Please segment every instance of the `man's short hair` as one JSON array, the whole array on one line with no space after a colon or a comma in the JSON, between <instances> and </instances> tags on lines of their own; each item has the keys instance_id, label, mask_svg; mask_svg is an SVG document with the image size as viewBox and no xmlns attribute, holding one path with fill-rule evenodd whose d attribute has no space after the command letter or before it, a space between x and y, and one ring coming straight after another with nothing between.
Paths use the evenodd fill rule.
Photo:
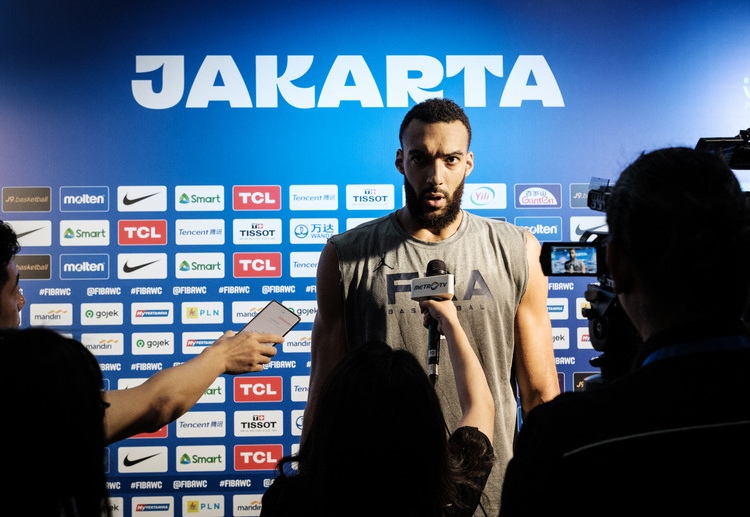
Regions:
<instances>
[{"instance_id":1,"label":"man's short hair","mask_svg":"<svg viewBox=\"0 0 750 517\"><path fill-rule=\"evenodd\" d=\"M2 289L9 279L7 273L7 266L13 258L20 250L20 245L15 231L4 221L0 221L0 289Z\"/></svg>"},{"instance_id":2,"label":"man's short hair","mask_svg":"<svg viewBox=\"0 0 750 517\"><path fill-rule=\"evenodd\" d=\"M403 136L406 129L410 122L414 120L419 120L425 123L430 124L441 122L450 123L456 121L462 122L466 128L468 133L468 146L471 142L472 131L468 117L461 106L449 99L441 98L431 98L417 104L410 109L405 116L401 124L399 134L399 141L403 146Z\"/></svg>"}]
</instances>

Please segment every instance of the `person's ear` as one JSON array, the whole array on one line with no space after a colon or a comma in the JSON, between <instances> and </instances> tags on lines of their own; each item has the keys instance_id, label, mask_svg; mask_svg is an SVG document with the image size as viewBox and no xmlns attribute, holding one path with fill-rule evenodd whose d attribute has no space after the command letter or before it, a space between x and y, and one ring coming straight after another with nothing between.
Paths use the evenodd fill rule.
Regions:
<instances>
[{"instance_id":1,"label":"person's ear","mask_svg":"<svg viewBox=\"0 0 750 517\"><path fill-rule=\"evenodd\" d=\"M398 149L396 153L395 164L395 166L399 172L403 175L405 175L404 161L404 157L402 149Z\"/></svg>"},{"instance_id":2,"label":"person's ear","mask_svg":"<svg viewBox=\"0 0 750 517\"><path fill-rule=\"evenodd\" d=\"M616 294L625 293L630 291L634 283L634 279L629 259L623 252L617 241L612 240L607 243L606 250L606 262L609 273L614 282L614 290Z\"/></svg>"}]
</instances>

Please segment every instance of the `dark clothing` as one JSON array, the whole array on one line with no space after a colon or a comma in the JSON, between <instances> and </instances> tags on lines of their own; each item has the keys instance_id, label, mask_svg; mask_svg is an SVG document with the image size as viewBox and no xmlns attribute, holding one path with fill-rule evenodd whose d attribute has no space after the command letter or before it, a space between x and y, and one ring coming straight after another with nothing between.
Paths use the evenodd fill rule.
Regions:
<instances>
[{"instance_id":1,"label":"dark clothing","mask_svg":"<svg viewBox=\"0 0 750 517\"><path fill-rule=\"evenodd\" d=\"M369 500L363 500L360 496L351 501L344 487L339 490L331 489L328 494L335 493L335 510L322 495L314 492L303 474L289 476L281 474L266 491L262 498L261 517L372 516L387 516L407 515L399 511L399 497L394 497L394 489L399 489L408 495L409 485L392 487L397 476L390 478L386 475L377 486L367 491L373 495ZM470 505L468 511L460 512L453 506L446 508L441 517L470 517L479 504L482 491L493 465L493 450L489 439L475 427L461 427L452 434L448 442L448 451L452 462L463 466L471 465L472 471L462 473L477 484L479 490L472 490L465 486L460 490L463 502ZM402 465L393 465L393 470L414 471L409 476L419 476L419 465L410 465L407 457ZM352 478L356 480L358 473L352 472ZM425 513L413 517L428 517ZM367 469L367 465L363 465L362 469Z\"/></svg>"},{"instance_id":2,"label":"dark clothing","mask_svg":"<svg viewBox=\"0 0 750 517\"><path fill-rule=\"evenodd\" d=\"M705 509L712 515L722 514L720 508L746 514L748 506L744 493L750 484L750 338L742 324L722 323L709 327L662 334L642 344L632 371L590 391L564 393L529 412L519 433L514 456L506 470L500 516L597 513L604 515L623 515L664 511L672 515L692 514Z\"/></svg>"}]
</instances>

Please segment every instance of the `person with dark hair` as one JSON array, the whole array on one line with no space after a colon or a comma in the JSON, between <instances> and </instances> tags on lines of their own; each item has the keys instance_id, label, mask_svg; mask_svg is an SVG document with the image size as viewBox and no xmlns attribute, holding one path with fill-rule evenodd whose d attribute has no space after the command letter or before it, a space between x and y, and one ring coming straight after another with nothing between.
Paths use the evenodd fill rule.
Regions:
<instances>
[{"instance_id":1,"label":"person with dark hair","mask_svg":"<svg viewBox=\"0 0 750 517\"><path fill-rule=\"evenodd\" d=\"M605 514L723 515L747 509L746 490L750 480L747 467L750 461L750 336L741 319L750 284L750 208L735 175L717 155L678 146L642 154L619 175L605 207L607 224L606 261L620 308L625 312L637 332L632 368L591 390L565 393L529 412L520 430L515 451L506 471L500 516L580 513L584 510Z\"/></svg>"},{"instance_id":2,"label":"person with dark hair","mask_svg":"<svg viewBox=\"0 0 750 517\"><path fill-rule=\"evenodd\" d=\"M438 328L445 336L453 370L462 416L455 431L449 433L437 394L422 364L411 352L377 341L368 342L346 354L326 379L321 392L316 417L298 454L283 457L277 466L278 476L263 496L261 513L263 517L345 516L372 517L386 515L392 517L471 516L479 504L487 478L493 466L494 402L479 360L459 322L456 307L452 301L425 300L420 303L425 327L432 317L438 322Z\"/></svg>"},{"instance_id":3,"label":"person with dark hair","mask_svg":"<svg viewBox=\"0 0 750 517\"><path fill-rule=\"evenodd\" d=\"M0 328L17 328L20 324L20 313L26 302L19 284L20 277L15 262L15 256L21 248L15 232L6 222L0 220Z\"/></svg>"},{"instance_id":4,"label":"person with dark hair","mask_svg":"<svg viewBox=\"0 0 750 517\"><path fill-rule=\"evenodd\" d=\"M105 441L109 444L143 432L154 432L183 415L193 407L218 376L224 374L238 374L263 371L263 365L268 364L278 351L274 345L284 342L283 336L276 334L228 331L223 333L214 343L186 362L157 372L140 385L123 390L106 390L103 396L108 405L104 418ZM6 223L0 220L0 260L6 263L1 280L5 280L0 286L0 328L17 328L20 324L19 314L26 302L19 285L20 276L15 265L14 257L21 250L15 231Z\"/></svg>"},{"instance_id":5,"label":"person with dark hair","mask_svg":"<svg viewBox=\"0 0 750 517\"><path fill-rule=\"evenodd\" d=\"M105 443L103 421L105 403L102 397L103 377L97 360L85 346L50 329L36 328L0 330L0 351L4 359L0 363L0 380L2 384L4 421L11 427L17 427L8 439L4 461L9 467L3 482L7 497L3 498L3 515L32 515L42 517L99 517L110 514L105 472ZM31 493L30 498L21 496Z\"/></svg>"},{"instance_id":6,"label":"person with dark hair","mask_svg":"<svg viewBox=\"0 0 750 517\"><path fill-rule=\"evenodd\" d=\"M474 154L470 150L471 126L464 110L450 99L432 98L414 105L406 114L399 129L400 147L395 154L395 168L403 175L405 205L394 212L331 237L321 252L316 276L317 310L312 329L310 387L305 411L301 442L306 440L308 428L315 426L318 398L323 382L346 352L369 341L380 341L411 351L427 369L427 333L419 323L420 316L410 295L409 280L424 275L430 260L442 260L455 279L455 297L460 320L478 354L496 405L493 444L497 459L485 489L490 497L489 513L496 513L505 465L510 457L518 420L518 395L523 413L560 392L554 357L551 323L547 307L548 282L540 266L540 242L526 229L503 221L477 216L460 208L466 179L474 168ZM454 428L462 416L449 362L435 387L450 426Z\"/></svg>"}]
</instances>

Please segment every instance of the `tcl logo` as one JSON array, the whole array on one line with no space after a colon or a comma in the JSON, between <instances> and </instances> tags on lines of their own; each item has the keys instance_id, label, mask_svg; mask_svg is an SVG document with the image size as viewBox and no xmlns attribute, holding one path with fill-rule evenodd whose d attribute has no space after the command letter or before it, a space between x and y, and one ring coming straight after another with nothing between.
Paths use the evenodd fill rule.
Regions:
<instances>
[{"instance_id":1,"label":"tcl logo","mask_svg":"<svg viewBox=\"0 0 750 517\"><path fill-rule=\"evenodd\" d=\"M266 278L270 277L275 278L281 277L282 273L281 258L281 253L277 252L269 252L267 253L235 253L233 256L233 276L236 278Z\"/></svg>"},{"instance_id":2,"label":"tcl logo","mask_svg":"<svg viewBox=\"0 0 750 517\"><path fill-rule=\"evenodd\" d=\"M251 378L245 377L234 377L234 402L282 402L282 377L255 377Z\"/></svg>"},{"instance_id":3,"label":"tcl logo","mask_svg":"<svg viewBox=\"0 0 750 517\"><path fill-rule=\"evenodd\" d=\"M120 220L118 223L118 245L163 245L167 244L167 220Z\"/></svg>"},{"instance_id":4,"label":"tcl logo","mask_svg":"<svg viewBox=\"0 0 750 517\"><path fill-rule=\"evenodd\" d=\"M281 210L281 186L233 186L233 210Z\"/></svg>"},{"instance_id":5,"label":"tcl logo","mask_svg":"<svg viewBox=\"0 0 750 517\"><path fill-rule=\"evenodd\" d=\"M236 445L234 448L234 460L235 470L273 470L276 466L283 453L283 448L281 444L266 444L262 445Z\"/></svg>"}]
</instances>

